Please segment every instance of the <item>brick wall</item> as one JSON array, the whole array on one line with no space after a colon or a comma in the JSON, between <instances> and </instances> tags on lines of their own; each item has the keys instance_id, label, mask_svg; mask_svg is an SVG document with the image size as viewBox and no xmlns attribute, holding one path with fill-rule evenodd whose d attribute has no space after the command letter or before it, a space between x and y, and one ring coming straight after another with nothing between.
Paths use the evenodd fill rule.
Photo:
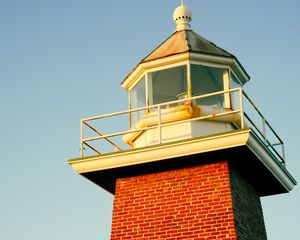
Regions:
<instances>
[{"instance_id":1,"label":"brick wall","mask_svg":"<svg viewBox=\"0 0 300 240\"><path fill-rule=\"evenodd\" d=\"M189 168L127 178L118 179L116 183L116 190L114 203L111 240L144 239L185 240L200 239L218 239L224 240L228 239L249 240L265 240L266 237L260 200L251 186L233 167L229 167L228 161L207 164Z\"/></svg>"},{"instance_id":2,"label":"brick wall","mask_svg":"<svg viewBox=\"0 0 300 240\"><path fill-rule=\"evenodd\" d=\"M230 185L230 181L228 165L226 161L189 168L122 179L117 179L114 204L112 228L111 240L122 239L190 239L236 239Z\"/></svg>"}]
</instances>

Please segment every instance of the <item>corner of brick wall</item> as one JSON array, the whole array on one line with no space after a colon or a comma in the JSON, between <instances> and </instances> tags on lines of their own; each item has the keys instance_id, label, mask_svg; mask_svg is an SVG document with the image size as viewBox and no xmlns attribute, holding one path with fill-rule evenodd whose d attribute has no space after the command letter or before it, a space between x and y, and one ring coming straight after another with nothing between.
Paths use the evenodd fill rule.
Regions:
<instances>
[{"instance_id":1,"label":"corner of brick wall","mask_svg":"<svg viewBox=\"0 0 300 240\"><path fill-rule=\"evenodd\" d=\"M260 199L255 190L243 176L240 172L236 170L233 163L231 163L230 170L230 177L232 193L234 213L237 239L242 240L253 240L251 239L260 240L266 240L267 236L264 221L262 208Z\"/></svg>"}]
</instances>

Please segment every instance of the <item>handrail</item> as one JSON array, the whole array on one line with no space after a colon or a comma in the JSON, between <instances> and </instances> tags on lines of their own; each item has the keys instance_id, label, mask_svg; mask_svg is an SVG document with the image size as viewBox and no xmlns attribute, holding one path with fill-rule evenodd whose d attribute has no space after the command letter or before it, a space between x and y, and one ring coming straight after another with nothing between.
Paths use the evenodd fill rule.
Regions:
<instances>
[{"instance_id":1,"label":"handrail","mask_svg":"<svg viewBox=\"0 0 300 240\"><path fill-rule=\"evenodd\" d=\"M161 127L165 127L178 124L181 123L191 122L193 121L202 120L219 117L219 116L223 116L233 114L241 112L239 111L241 110L236 110L234 111L226 112L215 114L211 114L203 116L192 118L191 119L179 120L175 122L165 123L158 124L157 126L151 126L142 128L115 133L98 136L96 137L86 138L83 142L99 140L108 138L113 137L119 136L131 133L140 132L147 130L155 129Z\"/></svg>"},{"instance_id":2,"label":"handrail","mask_svg":"<svg viewBox=\"0 0 300 240\"><path fill-rule=\"evenodd\" d=\"M282 160L283 164L285 164L285 160L284 157L282 157L274 147L275 145L273 144L270 143L264 135L258 128L256 125L246 113L244 113L244 114L247 119L252 125L255 129L264 139L265 143L269 144L267 146L272 148L272 149L278 157ZM283 146L283 143L277 143L276 145L281 145Z\"/></svg>"},{"instance_id":3,"label":"handrail","mask_svg":"<svg viewBox=\"0 0 300 240\"><path fill-rule=\"evenodd\" d=\"M142 107L134 109L131 109L113 113L96 116L82 119L80 129L80 156L83 157L83 146L85 145L98 154L102 154L102 152L93 147L89 142L103 139L110 143L117 151L124 149L110 138L121 136L127 134L142 132L147 130L158 129L159 135L158 143L162 143L162 129L165 127L177 124L208 119L211 119L232 114L240 114L240 125L235 127L242 129L246 128L245 119L247 119L251 125L267 145L276 155L284 166L285 160L284 143L250 98L240 87L232 89L209 93L188 98ZM183 103L187 103L191 104L195 100L206 98L218 95L233 93L231 92L238 92L239 96L239 106L235 107L235 109L228 109L228 111L205 115L176 121L166 122L162 122L163 107ZM108 134L104 134L91 124L92 121L99 120L105 118L114 117L119 115L130 114L136 112L143 111L147 112L152 109L156 109L157 115L157 123L153 126L147 126L142 128L134 129L132 128L128 130ZM254 123L249 115L245 111L245 105L242 99L246 99L254 109L256 114L261 118L262 124L262 130ZM84 137L84 126L86 126L99 136ZM267 137L267 130L268 128L278 141L279 142L271 143ZM274 147L280 145L282 149L282 153L281 156Z\"/></svg>"},{"instance_id":4,"label":"handrail","mask_svg":"<svg viewBox=\"0 0 300 240\"><path fill-rule=\"evenodd\" d=\"M285 160L284 143L280 137L278 135L273 128L269 123L250 98L245 92L243 89L243 95L249 102L261 118L262 120L262 124L263 132L260 131L258 127L254 124L250 117L245 113L244 114L245 116L248 120L253 126L257 131L263 138L266 143L268 143L268 146L272 148L272 149L275 153L281 160L283 163L284 164L285 164ZM267 139L267 135L265 126L266 124L277 139L280 142L275 145L270 143ZM279 154L278 151L273 147L277 145L281 145L281 147L282 155Z\"/></svg>"},{"instance_id":5,"label":"handrail","mask_svg":"<svg viewBox=\"0 0 300 240\"><path fill-rule=\"evenodd\" d=\"M232 93L230 92L240 91L241 88L236 88L232 89L210 93L192 97L184 99L170 101L168 102L142 107L120 111L118 112L101 115L96 116L82 119L82 121L86 122L87 121L97 120L98 119L110 117L135 112L146 110L148 110L152 108L157 108L160 106L165 106L188 101L192 101L198 99L205 98L209 97L226 93Z\"/></svg>"},{"instance_id":6,"label":"handrail","mask_svg":"<svg viewBox=\"0 0 300 240\"><path fill-rule=\"evenodd\" d=\"M243 89L243 94L246 98L251 104L255 109L257 113L258 113L268 126L273 133L282 144L284 142L281 139L269 123L259 110L253 102L248 96Z\"/></svg>"}]
</instances>

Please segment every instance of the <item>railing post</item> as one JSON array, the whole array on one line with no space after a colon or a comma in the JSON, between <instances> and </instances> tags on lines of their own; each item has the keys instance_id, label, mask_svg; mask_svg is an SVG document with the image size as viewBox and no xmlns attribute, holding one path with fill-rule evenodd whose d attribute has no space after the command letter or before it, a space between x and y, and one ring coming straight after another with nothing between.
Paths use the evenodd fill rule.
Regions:
<instances>
[{"instance_id":1,"label":"railing post","mask_svg":"<svg viewBox=\"0 0 300 240\"><path fill-rule=\"evenodd\" d=\"M267 138L266 127L266 122L265 118L262 118L262 127L264 140L266 143Z\"/></svg>"},{"instance_id":2,"label":"railing post","mask_svg":"<svg viewBox=\"0 0 300 240\"><path fill-rule=\"evenodd\" d=\"M282 144L282 157L284 162L283 163L284 167L286 165L285 152L284 143L282 142L281 146Z\"/></svg>"},{"instance_id":3,"label":"railing post","mask_svg":"<svg viewBox=\"0 0 300 240\"><path fill-rule=\"evenodd\" d=\"M162 136L161 121L161 107L162 106L158 105L158 124L159 138L159 144L163 143L162 142Z\"/></svg>"},{"instance_id":4,"label":"railing post","mask_svg":"<svg viewBox=\"0 0 300 240\"><path fill-rule=\"evenodd\" d=\"M81 120L80 127L80 157L83 157L83 120Z\"/></svg>"},{"instance_id":5,"label":"railing post","mask_svg":"<svg viewBox=\"0 0 300 240\"><path fill-rule=\"evenodd\" d=\"M244 129L244 113L243 98L243 92L242 88L239 88L240 101L240 105L241 121L241 129Z\"/></svg>"}]
</instances>

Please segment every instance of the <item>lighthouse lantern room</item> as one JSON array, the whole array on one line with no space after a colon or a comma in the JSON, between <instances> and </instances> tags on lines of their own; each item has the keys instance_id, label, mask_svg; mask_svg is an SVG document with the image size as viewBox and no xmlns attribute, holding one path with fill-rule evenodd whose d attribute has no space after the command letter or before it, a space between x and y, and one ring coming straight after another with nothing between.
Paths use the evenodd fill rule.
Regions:
<instances>
[{"instance_id":1,"label":"lighthouse lantern room","mask_svg":"<svg viewBox=\"0 0 300 240\"><path fill-rule=\"evenodd\" d=\"M201 136L234 130L237 126L241 127L241 112L236 111L241 107L238 91L250 78L246 71L234 56L194 32L190 28L190 23L192 19L192 12L184 4L174 10L173 18L176 24L176 31L156 49L140 62L134 70L123 80L122 87L128 92L129 100L129 110L144 108L130 113L130 123L131 131L159 125L159 128L152 128L123 135L123 140L129 145L135 148ZM161 124L165 124L162 130Z\"/></svg>"}]
</instances>

